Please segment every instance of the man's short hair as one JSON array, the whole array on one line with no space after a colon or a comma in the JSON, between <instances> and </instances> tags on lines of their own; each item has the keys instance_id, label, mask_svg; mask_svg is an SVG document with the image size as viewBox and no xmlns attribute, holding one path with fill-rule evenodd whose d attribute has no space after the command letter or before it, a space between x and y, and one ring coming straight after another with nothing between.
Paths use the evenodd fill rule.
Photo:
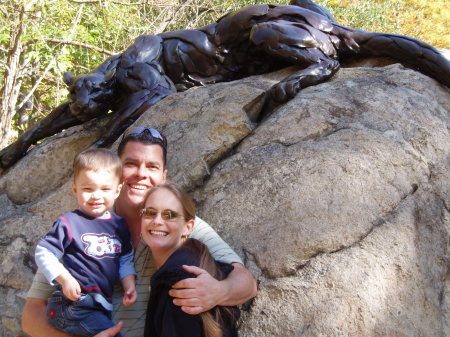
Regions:
<instances>
[{"instance_id":1,"label":"man's short hair","mask_svg":"<svg viewBox=\"0 0 450 337\"><path fill-rule=\"evenodd\" d=\"M74 181L81 171L85 170L89 170L98 171L99 169L103 169L111 172L117 177L120 182L122 174L122 164L119 157L114 153L107 149L88 149L78 154L75 158L73 164L73 175Z\"/></svg>"},{"instance_id":2,"label":"man's short hair","mask_svg":"<svg viewBox=\"0 0 450 337\"><path fill-rule=\"evenodd\" d=\"M167 141L165 136L159 131L153 128L147 127L131 127L124 132L121 142L119 144L117 151L119 158L123 153L124 149L126 145L129 141L133 141L148 145L160 145L163 151L163 161L164 167L166 166L167 148Z\"/></svg>"}]
</instances>

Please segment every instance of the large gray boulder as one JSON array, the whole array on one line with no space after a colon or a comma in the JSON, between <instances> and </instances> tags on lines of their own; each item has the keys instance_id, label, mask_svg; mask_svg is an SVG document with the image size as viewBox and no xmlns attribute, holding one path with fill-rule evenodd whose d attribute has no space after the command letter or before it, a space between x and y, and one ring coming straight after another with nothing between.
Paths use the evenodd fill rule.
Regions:
<instances>
[{"instance_id":1,"label":"large gray boulder","mask_svg":"<svg viewBox=\"0 0 450 337\"><path fill-rule=\"evenodd\" d=\"M450 142L449 127L450 95L448 89L426 76L398 65L391 65L381 68L343 68L330 81L304 90L295 98L259 121L262 98L269 87L295 69L285 69L279 72L190 90L167 97L145 113L134 125L150 125L161 129L169 139L169 177L188 188L196 200L200 216L210 223L241 256L258 281L259 291L255 299L244 306L240 332L241 336L414 336L441 337L450 336L450 173L449 166ZM70 191L70 168L72 157L101 132L101 124L95 122L81 129L69 130L36 147L20 162L0 178L0 243L1 268L0 280L2 296L0 336L21 336L19 316L35 269L32 256L36 240L46 232L59 214L76 206Z\"/></svg>"}]
</instances>

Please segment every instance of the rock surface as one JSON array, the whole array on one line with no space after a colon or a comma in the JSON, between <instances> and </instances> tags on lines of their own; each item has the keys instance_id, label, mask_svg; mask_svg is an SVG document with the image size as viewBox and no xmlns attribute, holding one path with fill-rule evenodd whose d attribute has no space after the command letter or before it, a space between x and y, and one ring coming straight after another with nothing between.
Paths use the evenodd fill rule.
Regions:
<instances>
[{"instance_id":1,"label":"rock surface","mask_svg":"<svg viewBox=\"0 0 450 337\"><path fill-rule=\"evenodd\" d=\"M295 98L258 122L258 114L265 90L294 70L288 69L275 73L190 90L170 96L153 107L134 124L160 128L169 140L168 168L171 178L186 187L197 201L200 216L210 223L240 255L259 282L259 295L244 307L240 336L416 336L439 337L450 336L450 178L449 91L428 77L398 65L384 67L342 69L329 82L305 89ZM3 300L0 305L0 336L22 336L19 317L35 268L32 256L36 242L49 228L59 214L76 206L70 192L70 167L73 156L101 132L101 125L94 123L79 129L70 129L35 148L20 162L0 178L0 281Z\"/></svg>"}]
</instances>

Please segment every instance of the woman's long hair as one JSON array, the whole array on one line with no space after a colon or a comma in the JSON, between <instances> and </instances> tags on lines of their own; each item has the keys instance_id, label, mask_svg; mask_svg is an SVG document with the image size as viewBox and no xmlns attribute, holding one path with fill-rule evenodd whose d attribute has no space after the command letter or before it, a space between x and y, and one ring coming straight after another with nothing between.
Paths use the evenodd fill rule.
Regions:
<instances>
[{"instance_id":1,"label":"woman's long hair","mask_svg":"<svg viewBox=\"0 0 450 337\"><path fill-rule=\"evenodd\" d=\"M229 307L217 306L207 311L200 314L202 319L204 335L206 337L221 337L224 327L232 328L235 324L237 319L236 311ZM207 246L201 242L195 239L188 239L183 243L182 247L188 248L195 254L199 261L199 267L207 271L212 276L218 280L223 280L226 276L216 263L216 262L211 255Z\"/></svg>"}]
</instances>

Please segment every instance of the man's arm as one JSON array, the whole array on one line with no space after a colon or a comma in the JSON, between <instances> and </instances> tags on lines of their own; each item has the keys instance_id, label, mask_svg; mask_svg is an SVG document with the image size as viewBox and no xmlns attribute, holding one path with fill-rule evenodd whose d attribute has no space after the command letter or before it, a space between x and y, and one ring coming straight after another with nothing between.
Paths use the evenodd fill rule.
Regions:
<instances>
[{"instance_id":1,"label":"man's arm","mask_svg":"<svg viewBox=\"0 0 450 337\"><path fill-rule=\"evenodd\" d=\"M209 251L215 260L220 261L226 263L233 263L238 262L243 264L242 260L234 251L218 234L212 227L203 220L196 216L195 220L195 224L193 230L189 236L189 238L196 239L200 241L208 247Z\"/></svg>"},{"instance_id":2,"label":"man's arm","mask_svg":"<svg viewBox=\"0 0 450 337\"><path fill-rule=\"evenodd\" d=\"M175 284L169 294L174 298L174 304L181 306L183 311L190 314L198 314L208 310L217 305L229 306L242 304L256 295L257 289L256 282L253 276L244 266L241 259L221 237L204 221L196 216L193 232L188 237L196 239L206 244L213 258L219 261L233 264L234 270L229 274L225 280L219 281L214 278L203 269L193 266L184 266L186 270L196 275L196 278L191 278L185 279Z\"/></svg>"},{"instance_id":3,"label":"man's arm","mask_svg":"<svg viewBox=\"0 0 450 337\"><path fill-rule=\"evenodd\" d=\"M67 337L68 335L54 328L48 323L46 311L47 311L47 300L55 288L49 285L42 272L39 269L34 278L26 299L22 314L22 330L32 337ZM116 335L120 330L122 326L122 322L115 326L98 334L97 337L111 337Z\"/></svg>"},{"instance_id":4,"label":"man's arm","mask_svg":"<svg viewBox=\"0 0 450 337\"><path fill-rule=\"evenodd\" d=\"M22 314L22 330L33 337L52 337L69 336L54 328L48 323L46 315L47 300L56 288L54 286L50 286L41 270L39 270L34 277L26 299Z\"/></svg>"},{"instance_id":5,"label":"man's arm","mask_svg":"<svg viewBox=\"0 0 450 337\"><path fill-rule=\"evenodd\" d=\"M47 320L46 313L47 301L37 298L33 298L27 297L24 308L22 314L22 328L24 332L33 337L68 337L68 335L56 329L49 324Z\"/></svg>"},{"instance_id":6,"label":"man's arm","mask_svg":"<svg viewBox=\"0 0 450 337\"><path fill-rule=\"evenodd\" d=\"M71 336L52 327L48 322L46 316L47 301L37 298L27 298L25 304L22 314L22 330L32 337L71 337ZM112 327L99 333L94 337L112 337L119 333L122 327L122 322L120 322Z\"/></svg>"},{"instance_id":7,"label":"man's arm","mask_svg":"<svg viewBox=\"0 0 450 337\"><path fill-rule=\"evenodd\" d=\"M239 305L256 296L257 290L256 282L252 274L240 263L233 263L234 269L225 280L219 281L214 278L203 269L193 266L183 266L185 270L196 275L198 277L185 279L177 282L169 292L170 296L174 297L174 304L180 306L183 311L189 314L198 314L206 311L217 305L228 306Z\"/></svg>"}]
</instances>

